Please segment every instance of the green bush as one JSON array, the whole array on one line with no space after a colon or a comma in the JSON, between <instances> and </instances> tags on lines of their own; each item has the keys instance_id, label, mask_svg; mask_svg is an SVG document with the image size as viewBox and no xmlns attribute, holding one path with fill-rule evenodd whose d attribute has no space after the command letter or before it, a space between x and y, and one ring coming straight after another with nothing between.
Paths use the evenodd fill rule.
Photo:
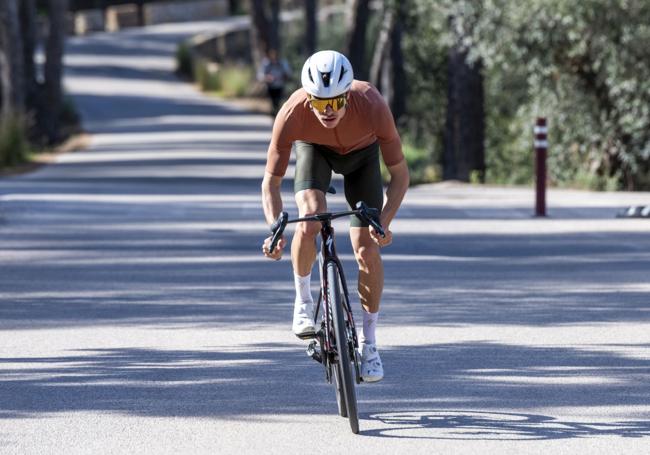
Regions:
<instances>
[{"instance_id":1,"label":"green bush","mask_svg":"<svg viewBox=\"0 0 650 455\"><path fill-rule=\"evenodd\" d=\"M620 182L620 175L615 175L611 177L597 174L583 170L578 170L574 176L571 187L579 189L583 189L599 191L617 191L621 189Z\"/></svg>"},{"instance_id":2,"label":"green bush","mask_svg":"<svg viewBox=\"0 0 650 455\"><path fill-rule=\"evenodd\" d=\"M231 66L223 65L217 72L218 89L221 95L227 97L239 97L246 96L254 83L254 73L251 67L240 65L235 65Z\"/></svg>"},{"instance_id":3,"label":"green bush","mask_svg":"<svg viewBox=\"0 0 650 455\"><path fill-rule=\"evenodd\" d=\"M208 61L204 59L198 59L195 63L194 72L195 80L202 90L206 92L213 92L225 97L239 97L246 96L254 84L254 73L251 67L242 65L223 65Z\"/></svg>"},{"instance_id":4,"label":"green bush","mask_svg":"<svg viewBox=\"0 0 650 455\"><path fill-rule=\"evenodd\" d=\"M0 167L11 167L26 162L30 151L30 147L27 139L27 135L25 121L22 117L8 117L10 118L0 119Z\"/></svg>"},{"instance_id":5,"label":"green bush","mask_svg":"<svg viewBox=\"0 0 650 455\"><path fill-rule=\"evenodd\" d=\"M195 80L203 91L210 92L216 92L220 90L220 83L218 75L218 68L216 64L203 59L196 59L193 72L195 77Z\"/></svg>"},{"instance_id":6,"label":"green bush","mask_svg":"<svg viewBox=\"0 0 650 455\"><path fill-rule=\"evenodd\" d=\"M441 172L439 166L434 160L431 152L425 148L415 146L405 143L403 146L403 150L409 168L411 185L425 183L429 183L441 180Z\"/></svg>"},{"instance_id":7,"label":"green bush","mask_svg":"<svg viewBox=\"0 0 650 455\"><path fill-rule=\"evenodd\" d=\"M178 45L176 53L176 73L180 76L185 77L189 79L194 79L194 67L192 53L190 48L187 43L182 43Z\"/></svg>"},{"instance_id":8,"label":"green bush","mask_svg":"<svg viewBox=\"0 0 650 455\"><path fill-rule=\"evenodd\" d=\"M441 180L441 172L440 167L435 161L431 152L424 148L415 146L407 142L402 145L403 152L409 169L410 179L410 185L414 185L426 183L432 183ZM382 160L381 167L382 177L385 183L391 179L388 171Z\"/></svg>"}]
</instances>

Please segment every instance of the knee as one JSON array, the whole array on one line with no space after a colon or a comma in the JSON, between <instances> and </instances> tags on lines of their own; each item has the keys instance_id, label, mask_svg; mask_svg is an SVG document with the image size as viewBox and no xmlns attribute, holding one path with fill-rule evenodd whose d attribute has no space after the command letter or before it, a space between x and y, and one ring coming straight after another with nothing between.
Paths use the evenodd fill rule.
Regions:
<instances>
[{"instance_id":1,"label":"knee","mask_svg":"<svg viewBox=\"0 0 650 455\"><path fill-rule=\"evenodd\" d=\"M316 238L316 237L320 231L320 224L317 222L299 222L296 228L296 234L308 238Z\"/></svg>"},{"instance_id":2,"label":"knee","mask_svg":"<svg viewBox=\"0 0 650 455\"><path fill-rule=\"evenodd\" d=\"M378 247L374 245L367 246L361 246L354 250L356 260L358 263L360 268L365 269L371 269L377 262L381 260Z\"/></svg>"}]
</instances>

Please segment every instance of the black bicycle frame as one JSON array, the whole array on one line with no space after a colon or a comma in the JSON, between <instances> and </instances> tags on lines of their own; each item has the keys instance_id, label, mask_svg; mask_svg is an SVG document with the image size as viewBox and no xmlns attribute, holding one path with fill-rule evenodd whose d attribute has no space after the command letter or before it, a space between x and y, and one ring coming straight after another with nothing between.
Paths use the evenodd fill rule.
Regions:
<instances>
[{"instance_id":1,"label":"black bicycle frame","mask_svg":"<svg viewBox=\"0 0 650 455\"><path fill-rule=\"evenodd\" d=\"M332 356L334 352L331 340L331 329L329 316L331 315L328 292L329 286L327 282L327 265L333 262L338 270L345 299L344 308L350 325L355 348L359 347L348 293L347 284L341 263L336 254L334 242L334 230L331 224L331 220L342 217L356 215L373 227L378 234L385 238L385 232L377 220L378 210L367 206L364 202L358 201L355 210L332 213L322 213L301 217L289 221L288 212L282 212L271 227L272 235L268 250L274 251L288 223L309 222L321 222L321 228L321 281L322 285L318 304L314 318L316 323L321 302L323 303L325 315L326 332L323 337L325 343L321 343L322 352L327 354L328 361L333 360Z\"/></svg>"},{"instance_id":2,"label":"black bicycle frame","mask_svg":"<svg viewBox=\"0 0 650 455\"><path fill-rule=\"evenodd\" d=\"M321 271L321 280L322 286L319 301L323 303L323 314L328 315L332 314L330 310L329 292L326 292L329 288L327 269L328 264L334 263L338 270L341 280L342 287L345 298L344 301L344 309L347 314L347 319L350 323L355 349L358 348L358 344L355 326L351 309L347 284L342 265L336 254L334 239L334 230L329 220L322 223L321 232L321 254L322 258ZM330 317L325 317L325 351L330 355L334 352L331 341ZM343 340L339 340L339 344L338 349L348 348L342 345ZM315 318L317 319L320 304L316 309Z\"/></svg>"}]
</instances>

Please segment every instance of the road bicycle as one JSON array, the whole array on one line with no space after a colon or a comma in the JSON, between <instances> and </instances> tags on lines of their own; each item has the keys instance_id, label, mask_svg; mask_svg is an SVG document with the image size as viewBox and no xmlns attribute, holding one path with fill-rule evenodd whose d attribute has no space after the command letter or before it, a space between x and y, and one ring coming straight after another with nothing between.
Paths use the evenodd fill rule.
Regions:
<instances>
[{"instance_id":1,"label":"road bicycle","mask_svg":"<svg viewBox=\"0 0 650 455\"><path fill-rule=\"evenodd\" d=\"M314 324L318 329L315 334L306 338L315 338L309 345L307 353L310 357L323 365L327 382L334 383L339 415L348 418L352 432L358 435L359 429L355 384L361 383L359 346L347 286L342 265L336 254L334 239L334 230L330 223L333 219L349 216L357 216L373 227L378 234L385 238L385 232L378 221L378 209L369 208L364 202L359 202L354 210L331 213L322 213L289 220L287 212L282 212L271 227L272 239L269 247L272 252L280 239L287 224L301 222L316 221L321 223L321 246L319 256L321 290L314 313ZM319 311L322 316L318 325Z\"/></svg>"}]
</instances>

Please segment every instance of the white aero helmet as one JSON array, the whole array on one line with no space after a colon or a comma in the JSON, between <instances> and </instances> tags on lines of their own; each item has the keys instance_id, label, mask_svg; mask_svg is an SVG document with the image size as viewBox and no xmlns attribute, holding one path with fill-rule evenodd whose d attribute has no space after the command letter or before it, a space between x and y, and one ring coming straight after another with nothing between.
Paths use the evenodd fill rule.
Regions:
<instances>
[{"instance_id":1,"label":"white aero helmet","mask_svg":"<svg viewBox=\"0 0 650 455\"><path fill-rule=\"evenodd\" d=\"M303 67L301 77L302 85L306 92L313 96L320 98L334 98L346 92L350 89L354 76L351 64L345 56L337 51L326 50L317 52L307 59Z\"/></svg>"}]
</instances>

